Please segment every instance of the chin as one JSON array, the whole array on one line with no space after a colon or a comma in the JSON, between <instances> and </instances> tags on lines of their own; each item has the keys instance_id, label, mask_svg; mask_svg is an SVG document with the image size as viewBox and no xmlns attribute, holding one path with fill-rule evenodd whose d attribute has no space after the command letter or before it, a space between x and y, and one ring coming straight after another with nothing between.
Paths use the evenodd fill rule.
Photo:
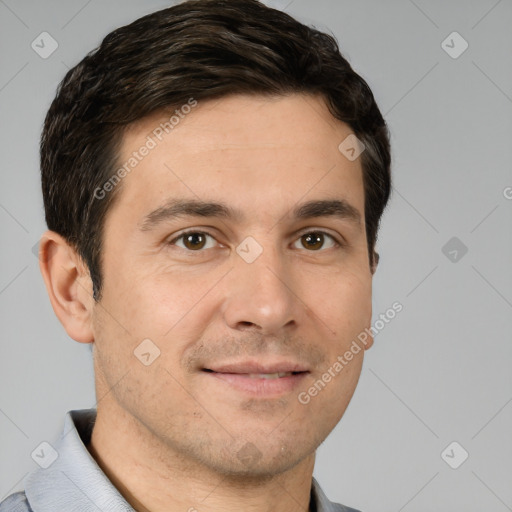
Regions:
<instances>
[{"instance_id":1,"label":"chin","mask_svg":"<svg viewBox=\"0 0 512 512\"><path fill-rule=\"evenodd\" d=\"M215 471L236 481L237 478L243 479L246 483L248 479L265 481L290 470L314 452L315 447L311 446L310 450L305 449L309 442L298 442L293 436L289 436L286 441L279 444L269 442L270 435L261 440L255 441L246 440L233 442L223 455L215 460L210 459L209 463Z\"/></svg>"}]
</instances>

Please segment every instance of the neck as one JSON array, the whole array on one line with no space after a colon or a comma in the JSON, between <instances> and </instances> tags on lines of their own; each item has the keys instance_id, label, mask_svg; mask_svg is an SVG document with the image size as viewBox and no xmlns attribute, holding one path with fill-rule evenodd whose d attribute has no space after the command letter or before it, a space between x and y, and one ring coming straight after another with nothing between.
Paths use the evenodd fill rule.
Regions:
<instances>
[{"instance_id":1,"label":"neck","mask_svg":"<svg viewBox=\"0 0 512 512\"><path fill-rule=\"evenodd\" d=\"M172 511L205 512L222 511L279 512L307 512L310 508L310 496L315 454L311 454L289 470L277 475L231 475L221 474L184 454L175 452L171 447L155 437L148 429L128 413L111 402L99 408L90 443L87 448L107 477L137 512L168 512Z\"/></svg>"}]
</instances>

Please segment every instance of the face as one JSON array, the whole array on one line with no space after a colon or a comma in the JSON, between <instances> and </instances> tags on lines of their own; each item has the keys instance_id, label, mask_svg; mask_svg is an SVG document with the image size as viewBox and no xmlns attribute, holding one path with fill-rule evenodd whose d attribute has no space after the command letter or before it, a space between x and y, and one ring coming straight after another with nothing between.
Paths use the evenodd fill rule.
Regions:
<instances>
[{"instance_id":1,"label":"face","mask_svg":"<svg viewBox=\"0 0 512 512\"><path fill-rule=\"evenodd\" d=\"M159 140L154 131L169 116L155 115L131 127L125 135L120 159L121 165L152 138L155 144L122 180L120 194L106 217L102 257L103 295L93 312L94 352L97 382L110 399L151 433L163 448L220 473L247 475L279 474L310 456L340 420L354 392L360 374L364 350L360 350L338 373L332 367L371 321L371 275L365 234L364 193L360 158L350 162L337 147L352 132L347 125L334 119L320 97L292 95L282 98L236 96L199 103ZM109 414L109 405L100 401L97 414ZM331 379L321 378L331 367ZM307 392L317 382L316 392Z\"/></svg>"}]
</instances>

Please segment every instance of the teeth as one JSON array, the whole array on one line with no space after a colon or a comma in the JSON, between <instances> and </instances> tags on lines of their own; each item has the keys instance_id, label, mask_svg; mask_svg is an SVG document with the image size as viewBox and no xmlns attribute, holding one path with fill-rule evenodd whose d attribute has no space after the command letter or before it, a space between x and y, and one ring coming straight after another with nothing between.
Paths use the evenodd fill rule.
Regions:
<instances>
[{"instance_id":1,"label":"teeth","mask_svg":"<svg viewBox=\"0 0 512 512\"><path fill-rule=\"evenodd\" d=\"M248 377L253 378L274 379L288 376L292 376L292 372L278 372L280 373L264 374L248 374Z\"/></svg>"}]
</instances>

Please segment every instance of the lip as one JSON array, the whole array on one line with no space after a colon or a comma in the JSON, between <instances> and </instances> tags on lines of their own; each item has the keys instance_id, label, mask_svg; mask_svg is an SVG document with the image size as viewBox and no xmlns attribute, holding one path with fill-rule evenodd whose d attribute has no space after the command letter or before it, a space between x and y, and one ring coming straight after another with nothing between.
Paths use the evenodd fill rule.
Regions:
<instances>
[{"instance_id":1,"label":"lip","mask_svg":"<svg viewBox=\"0 0 512 512\"><path fill-rule=\"evenodd\" d=\"M293 361L281 361L263 362L254 360L214 365L202 369L204 374L214 380L212 382L221 382L222 385L227 385L231 388L243 393L258 397L267 398L271 398L281 396L292 392L300 385L305 377L310 373L308 368L304 365ZM263 374L290 373L294 374L270 379L257 376L253 374Z\"/></svg>"},{"instance_id":2,"label":"lip","mask_svg":"<svg viewBox=\"0 0 512 512\"><path fill-rule=\"evenodd\" d=\"M309 370L305 365L292 361L279 361L265 362L251 360L245 361L229 363L218 365L215 364L203 369L218 373L241 374L280 373L289 372L308 372Z\"/></svg>"},{"instance_id":3,"label":"lip","mask_svg":"<svg viewBox=\"0 0 512 512\"><path fill-rule=\"evenodd\" d=\"M223 385L227 385L231 388L246 394L253 396L264 398L273 398L288 394L297 389L309 372L303 372L281 377L270 379L256 377L252 377L248 374L240 373L222 373L211 371L202 371L213 382L219 382ZM256 373L275 373L273 372L253 372Z\"/></svg>"}]
</instances>

